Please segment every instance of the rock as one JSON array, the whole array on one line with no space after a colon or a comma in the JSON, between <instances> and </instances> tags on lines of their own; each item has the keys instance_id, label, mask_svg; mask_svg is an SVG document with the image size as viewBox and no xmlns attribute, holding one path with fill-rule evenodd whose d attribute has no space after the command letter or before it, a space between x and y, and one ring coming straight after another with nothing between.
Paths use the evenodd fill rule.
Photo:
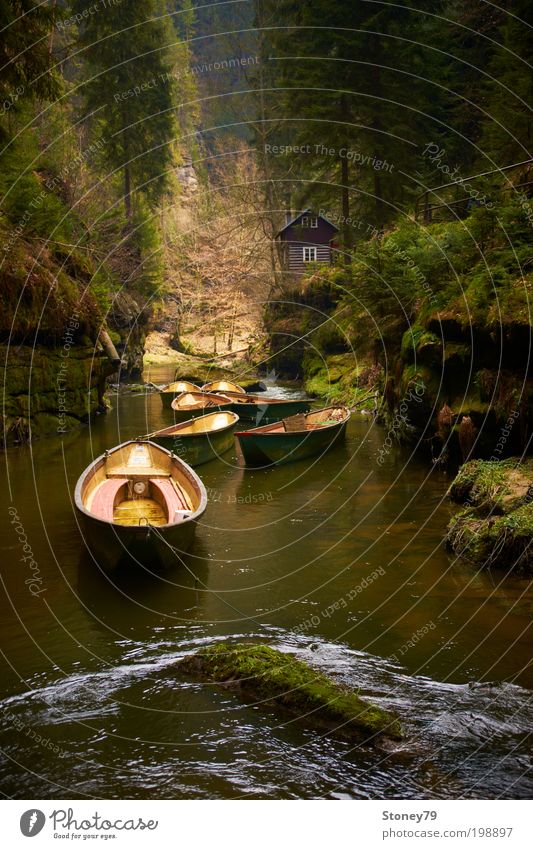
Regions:
<instances>
[{"instance_id":1,"label":"rock","mask_svg":"<svg viewBox=\"0 0 533 849\"><path fill-rule=\"evenodd\" d=\"M337 736L373 744L389 739L400 740L403 734L398 718L392 713L365 701L355 692L337 683L293 656L264 645L221 643L204 648L179 660L176 665L180 673L198 678L210 684L216 682L233 690L245 700L282 710L309 726L328 729Z\"/></svg>"},{"instance_id":2,"label":"rock","mask_svg":"<svg viewBox=\"0 0 533 849\"><path fill-rule=\"evenodd\" d=\"M504 461L487 461L475 460L465 464L450 487L448 495L454 502L461 503L464 509L454 517L448 525L446 542L456 554L465 558L478 568L500 567L517 574L531 574L533 570L533 549L531 545L533 534L533 460L521 461L517 458Z\"/></svg>"},{"instance_id":3,"label":"rock","mask_svg":"<svg viewBox=\"0 0 533 849\"><path fill-rule=\"evenodd\" d=\"M7 444L17 443L48 434L63 434L85 422L93 415L106 409L104 398L107 376L112 366L104 355L95 355L94 347L80 345L73 343L68 349L42 345L34 347L23 345L0 348L0 355L5 366L1 374L5 386L3 416Z\"/></svg>"}]
</instances>

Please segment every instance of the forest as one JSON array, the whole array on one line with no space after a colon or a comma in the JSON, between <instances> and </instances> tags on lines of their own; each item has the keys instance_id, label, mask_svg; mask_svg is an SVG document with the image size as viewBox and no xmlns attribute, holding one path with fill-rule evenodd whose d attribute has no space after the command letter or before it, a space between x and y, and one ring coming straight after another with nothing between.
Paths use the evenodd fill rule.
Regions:
<instances>
[{"instance_id":1,"label":"forest","mask_svg":"<svg viewBox=\"0 0 533 849\"><path fill-rule=\"evenodd\" d=\"M512 393L525 382L519 403L530 405L528 375L504 376L525 361L529 336L528 295L531 279L531 114L531 76L523 72L532 48L526 2L497 7L485 3L429 2L422 11L413 2L340 4L283 2L223 3L208 7L170 2L87 4L3 2L4 23L1 130L3 338L29 348L56 350L75 304L78 317L76 344L89 351L107 330L122 359L122 376L140 374L146 336L171 304L173 345L194 350L194 334L187 342L187 316L220 288L226 300L243 301L255 316L239 343L262 347L265 328L272 355L268 365L334 397L354 398L375 384L392 410L410 381L422 381L427 390L423 414L429 416L437 395L449 406L466 394L459 411L483 416L491 399L498 424L517 400ZM339 236L331 269L312 269L296 281L284 272L275 238L288 212L312 207L338 226ZM91 377L90 410L85 409L80 385L86 377L81 356L70 406L74 423L103 404L109 362L102 357ZM8 370L8 382L15 380L3 412L8 439L27 438L29 425L21 394L25 374ZM46 431L51 401L45 362L38 362L33 432ZM179 176L186 166L203 188L191 201ZM280 354L285 333L308 334L314 323L321 327ZM362 379L354 380L349 363L356 350ZM231 314L212 335L228 336ZM439 369L444 347L443 388ZM530 435L525 422L521 442Z\"/></svg>"}]
</instances>

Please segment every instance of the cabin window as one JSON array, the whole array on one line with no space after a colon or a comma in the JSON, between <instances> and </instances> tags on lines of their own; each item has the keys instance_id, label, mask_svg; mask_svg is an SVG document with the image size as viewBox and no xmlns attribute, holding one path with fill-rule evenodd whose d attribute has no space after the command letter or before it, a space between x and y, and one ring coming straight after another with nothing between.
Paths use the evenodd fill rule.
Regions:
<instances>
[{"instance_id":1,"label":"cabin window","mask_svg":"<svg viewBox=\"0 0 533 849\"><path fill-rule=\"evenodd\" d=\"M303 247L303 262L315 262L317 259L317 247Z\"/></svg>"},{"instance_id":2,"label":"cabin window","mask_svg":"<svg viewBox=\"0 0 533 849\"><path fill-rule=\"evenodd\" d=\"M307 217L302 217L301 222L301 226L304 227L309 227L309 218Z\"/></svg>"},{"instance_id":3,"label":"cabin window","mask_svg":"<svg viewBox=\"0 0 533 849\"><path fill-rule=\"evenodd\" d=\"M318 218L315 216L310 217L305 215L301 220L301 226L305 228L309 227L314 229L318 229Z\"/></svg>"},{"instance_id":4,"label":"cabin window","mask_svg":"<svg viewBox=\"0 0 533 849\"><path fill-rule=\"evenodd\" d=\"M318 218L316 217L311 217L310 220L310 227L316 229L318 228Z\"/></svg>"}]
</instances>

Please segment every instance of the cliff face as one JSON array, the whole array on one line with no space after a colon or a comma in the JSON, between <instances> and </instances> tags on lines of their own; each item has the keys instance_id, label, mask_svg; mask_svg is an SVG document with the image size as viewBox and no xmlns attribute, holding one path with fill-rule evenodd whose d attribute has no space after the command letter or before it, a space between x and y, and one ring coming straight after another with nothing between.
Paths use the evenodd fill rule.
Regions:
<instances>
[{"instance_id":1,"label":"cliff face","mask_svg":"<svg viewBox=\"0 0 533 849\"><path fill-rule=\"evenodd\" d=\"M25 345L0 346L0 355L2 363L2 379L5 385L3 411L4 442L11 444L48 434L62 434L88 420L91 415L106 410L104 399L106 377L114 368L103 353L95 352L94 346L74 343L67 346L53 347L42 345L32 347Z\"/></svg>"},{"instance_id":2,"label":"cliff face","mask_svg":"<svg viewBox=\"0 0 533 849\"><path fill-rule=\"evenodd\" d=\"M5 257L0 274L3 307L0 317L0 355L3 396L1 442L11 444L48 434L65 433L97 413L106 411L104 396L107 376L117 371L117 365L106 356L98 339L100 331L105 325L101 310L88 285L90 275L86 268L71 259L67 269L58 257L45 251L40 251L39 262L34 261L32 243L20 239ZM133 372L142 367L143 317L132 320L133 299L126 300L129 311L122 320L124 327L133 326L133 331L126 330L123 348L128 366ZM115 307L118 321L122 304Z\"/></svg>"},{"instance_id":3,"label":"cliff face","mask_svg":"<svg viewBox=\"0 0 533 849\"><path fill-rule=\"evenodd\" d=\"M122 291L115 297L107 318L111 337L121 358L120 379L131 378L136 379L141 376L143 369L143 360L150 316L149 309L143 308L133 294Z\"/></svg>"},{"instance_id":4,"label":"cliff face","mask_svg":"<svg viewBox=\"0 0 533 849\"><path fill-rule=\"evenodd\" d=\"M430 429L426 435L435 460L459 462L473 456L499 459L523 451L531 433L533 402L533 375L529 356L531 327L518 313L515 317L501 316L499 322L492 322L489 314L472 320L463 310L451 309L439 314L431 313L405 333L396 367L396 378L390 383L396 407L404 401L413 385L420 387L418 404L409 404L409 415L414 437L420 438L429 421Z\"/></svg>"}]
</instances>

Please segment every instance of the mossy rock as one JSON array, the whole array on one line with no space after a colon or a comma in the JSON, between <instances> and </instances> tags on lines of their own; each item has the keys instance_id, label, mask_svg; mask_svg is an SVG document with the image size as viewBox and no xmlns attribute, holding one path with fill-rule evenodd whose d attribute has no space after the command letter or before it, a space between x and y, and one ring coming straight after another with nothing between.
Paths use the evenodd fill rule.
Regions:
<instances>
[{"instance_id":1,"label":"mossy rock","mask_svg":"<svg viewBox=\"0 0 533 849\"><path fill-rule=\"evenodd\" d=\"M370 363L357 359L353 353L343 353L345 354L329 355L324 358L313 356L306 356L303 363L304 373L304 389L309 396L321 398L326 402L352 405L366 397L370 394L371 390L368 385L358 386L358 382L370 368ZM373 402L369 401L369 406Z\"/></svg>"},{"instance_id":2,"label":"mossy rock","mask_svg":"<svg viewBox=\"0 0 533 849\"><path fill-rule=\"evenodd\" d=\"M220 683L236 691L246 701L256 701L265 707L282 709L309 726L327 729L336 735L375 744L380 738L402 739L403 733L399 720L394 714L364 700L355 692L335 682L303 661L265 645L221 643L203 648L177 662L177 669L183 674L199 678L209 683Z\"/></svg>"},{"instance_id":3,"label":"mossy rock","mask_svg":"<svg viewBox=\"0 0 533 849\"><path fill-rule=\"evenodd\" d=\"M464 511L454 518L449 526L446 541L457 555L464 557L479 569L494 567L504 569L518 575L531 575L533 571L533 548L531 544L533 536L533 502L528 502L504 515L487 518L480 518L472 511Z\"/></svg>"},{"instance_id":4,"label":"mossy rock","mask_svg":"<svg viewBox=\"0 0 533 849\"><path fill-rule=\"evenodd\" d=\"M502 461L473 460L463 465L449 489L448 494L453 501L475 509L478 514L506 514L524 504L533 488L533 460L521 461L517 458Z\"/></svg>"},{"instance_id":5,"label":"mossy rock","mask_svg":"<svg viewBox=\"0 0 533 849\"><path fill-rule=\"evenodd\" d=\"M478 568L499 567L518 573L531 574L533 567L533 549L531 542L533 535L533 459L522 462L516 458L503 461L488 461L476 460L465 463L447 493L453 501L463 504L464 509L454 517L448 525L446 541L456 554L466 558Z\"/></svg>"}]
</instances>

